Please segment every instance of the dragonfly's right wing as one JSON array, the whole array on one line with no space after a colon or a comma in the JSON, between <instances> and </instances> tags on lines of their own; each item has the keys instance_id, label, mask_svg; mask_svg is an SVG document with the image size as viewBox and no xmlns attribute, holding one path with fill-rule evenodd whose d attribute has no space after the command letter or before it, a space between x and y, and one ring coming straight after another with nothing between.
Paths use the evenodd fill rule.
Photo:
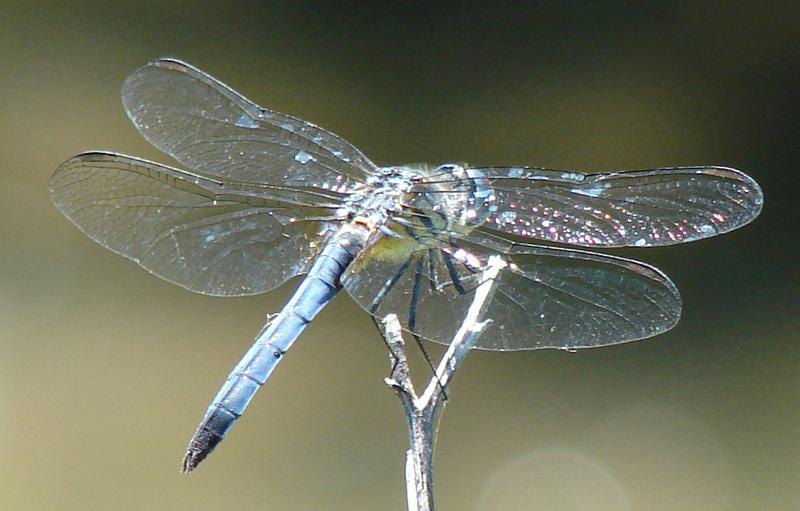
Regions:
<instances>
[{"instance_id":1,"label":"dragonfly's right wing","mask_svg":"<svg viewBox=\"0 0 800 511\"><path fill-rule=\"evenodd\" d=\"M571 349L602 346L651 337L672 328L679 319L681 307L678 291L669 279L655 268L636 261L581 251L533 245L496 243L488 238L479 245L465 239L420 243L414 240L388 237L380 240L352 263L342 278L343 285L360 306L378 318L395 312L406 330L438 343L449 344L471 305L481 272L491 254L501 254L509 264L499 273L493 298L485 310L484 318L493 320L476 343L475 348L500 351L545 348Z\"/></svg>"},{"instance_id":2,"label":"dragonfly's right wing","mask_svg":"<svg viewBox=\"0 0 800 511\"><path fill-rule=\"evenodd\" d=\"M139 68L126 79L122 91L123 104L132 122L148 141L183 164L213 176L251 183L313 187L345 191L356 181L363 180L376 166L356 148L338 136L303 120L260 107L209 75L185 63L171 59L159 59Z\"/></svg>"},{"instance_id":3,"label":"dragonfly's right wing","mask_svg":"<svg viewBox=\"0 0 800 511\"><path fill-rule=\"evenodd\" d=\"M415 193L453 193L462 195L480 181L484 195L474 197L473 218L480 231L490 230L521 237L588 247L642 247L663 246L703 239L728 232L747 224L757 217L763 204L763 194L757 183L747 175L735 169L714 166L663 168L586 174L577 172L525 167L490 167L469 169L478 179L425 179L415 186Z\"/></svg>"},{"instance_id":4,"label":"dragonfly's right wing","mask_svg":"<svg viewBox=\"0 0 800 511\"><path fill-rule=\"evenodd\" d=\"M58 168L50 182L50 195L57 208L86 234L100 244L130 259L156 275L190 290L209 295L230 296L256 294L270 290L293 276L306 272L320 248L322 236L331 228L324 209L305 207L290 200L280 200L281 193L271 197L268 188L226 183L197 174L120 154L97 152L89 152L69 159Z\"/></svg>"}]
</instances>

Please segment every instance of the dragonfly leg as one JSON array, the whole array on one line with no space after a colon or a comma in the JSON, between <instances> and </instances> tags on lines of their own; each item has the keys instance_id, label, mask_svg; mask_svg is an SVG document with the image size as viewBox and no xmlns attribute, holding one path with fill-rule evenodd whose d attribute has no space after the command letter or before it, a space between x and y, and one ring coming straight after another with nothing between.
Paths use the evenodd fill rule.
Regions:
<instances>
[{"instance_id":1,"label":"dragonfly leg","mask_svg":"<svg viewBox=\"0 0 800 511\"><path fill-rule=\"evenodd\" d=\"M397 270L393 276L388 280L376 295L371 304L369 311L376 328L380 331L381 329L379 320L376 315L380 302L383 298L397 283L409 266L410 259L404 262ZM387 343L385 338L382 337L394 360L395 361L391 369L391 374L395 371L397 362L399 359L397 355L393 350L392 346Z\"/></svg>"},{"instance_id":2,"label":"dragonfly leg","mask_svg":"<svg viewBox=\"0 0 800 511\"><path fill-rule=\"evenodd\" d=\"M431 370L443 394L443 398L447 400L447 395L443 385L439 380L437 375L435 366L423 344L421 337L417 334L416 330L417 308L424 270L424 259L420 258L416 266L411 298L409 305L408 326L411 333L427 364ZM435 285L432 260L436 252L432 249L428 249L429 282L429 286Z\"/></svg>"},{"instance_id":3,"label":"dragonfly leg","mask_svg":"<svg viewBox=\"0 0 800 511\"><path fill-rule=\"evenodd\" d=\"M454 265L452 256L448 252L440 251L441 254L445 263L450 279L454 286L457 292L462 295L467 292L462 283Z\"/></svg>"},{"instance_id":4,"label":"dragonfly leg","mask_svg":"<svg viewBox=\"0 0 800 511\"><path fill-rule=\"evenodd\" d=\"M414 282L410 299L408 315L408 329L417 340L418 338L416 331L417 307L419 299L419 295L424 267L424 261L421 257L417 263L414 272Z\"/></svg>"}]
</instances>

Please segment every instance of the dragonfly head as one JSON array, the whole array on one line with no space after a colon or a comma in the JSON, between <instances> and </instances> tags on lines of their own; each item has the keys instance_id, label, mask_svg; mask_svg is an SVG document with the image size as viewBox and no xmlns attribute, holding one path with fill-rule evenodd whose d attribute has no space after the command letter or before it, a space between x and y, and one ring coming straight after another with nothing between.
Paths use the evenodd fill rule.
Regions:
<instances>
[{"instance_id":1,"label":"dragonfly head","mask_svg":"<svg viewBox=\"0 0 800 511\"><path fill-rule=\"evenodd\" d=\"M414 186L412 200L415 207L427 212L430 216L446 223L446 229L455 225L466 226L474 226L482 223L497 209L495 193L488 179L478 170L462 164L446 163L429 170Z\"/></svg>"}]
</instances>

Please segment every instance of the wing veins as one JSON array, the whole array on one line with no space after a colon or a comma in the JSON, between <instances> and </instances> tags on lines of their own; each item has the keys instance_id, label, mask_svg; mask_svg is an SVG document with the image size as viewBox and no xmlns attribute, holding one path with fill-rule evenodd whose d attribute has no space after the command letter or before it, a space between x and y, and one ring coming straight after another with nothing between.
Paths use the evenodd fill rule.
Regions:
<instances>
[{"instance_id":1,"label":"wing veins","mask_svg":"<svg viewBox=\"0 0 800 511\"><path fill-rule=\"evenodd\" d=\"M326 153L336 160L361 171L349 161L336 156L335 151L339 151L323 145L319 141L314 141L314 137L306 135L305 133L288 130L277 124L266 122L269 126L282 133L287 133L304 141L310 146L318 148L322 153ZM218 123L230 127L240 129L249 130L257 133L262 132L266 134L270 133L269 129L261 126L254 128L246 128L222 119L200 115L191 112L181 113L187 117L200 119L214 123ZM224 142L229 141L240 141L271 144L297 149L290 145L277 144L266 139L259 138L253 139L241 138L237 138L228 139L224 138L212 138L203 140ZM312 127L336 138L336 136L322 128L299 118L293 117L286 114L278 114L289 117L305 125ZM356 147L350 146L361 157L368 163L372 163ZM329 167L325 167L329 170L339 175L347 176L340 171ZM272 114L277 113L265 109L253 103L260 110ZM258 123L264 123L264 120L259 114L258 119L253 119ZM190 147L199 143L192 143L184 144L184 147ZM350 145L350 144L340 139L345 144ZM188 133L185 138L189 139ZM243 113L250 115L248 112Z\"/></svg>"}]
</instances>

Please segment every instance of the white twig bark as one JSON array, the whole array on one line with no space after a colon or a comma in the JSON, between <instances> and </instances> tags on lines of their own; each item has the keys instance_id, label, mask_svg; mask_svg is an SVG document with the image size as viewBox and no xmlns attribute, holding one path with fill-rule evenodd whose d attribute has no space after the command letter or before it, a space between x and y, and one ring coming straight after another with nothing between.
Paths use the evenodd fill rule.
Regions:
<instances>
[{"instance_id":1,"label":"white twig bark","mask_svg":"<svg viewBox=\"0 0 800 511\"><path fill-rule=\"evenodd\" d=\"M406 453L405 470L409 511L434 511L432 460L441 409L446 401L446 391L456 371L490 320L482 317L494 291L494 279L507 264L500 256L492 256L484 270L465 318L438 365L434 374L421 396L417 396L411 380L400 324L395 314L388 314L383 321L383 333L390 351L391 375L384 380L395 392L400 399L406 417L409 439L409 448Z\"/></svg>"}]
</instances>

